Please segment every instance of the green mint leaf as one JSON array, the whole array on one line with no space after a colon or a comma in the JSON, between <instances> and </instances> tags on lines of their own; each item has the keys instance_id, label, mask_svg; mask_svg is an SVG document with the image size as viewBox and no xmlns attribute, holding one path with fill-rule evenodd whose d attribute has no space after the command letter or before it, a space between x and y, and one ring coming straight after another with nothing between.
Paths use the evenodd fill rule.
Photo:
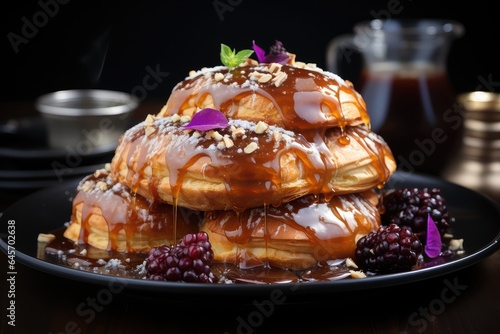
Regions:
<instances>
[{"instance_id":1,"label":"green mint leaf","mask_svg":"<svg viewBox=\"0 0 500 334\"><path fill-rule=\"evenodd\" d=\"M227 45L223 44L221 44L221 48L220 55L221 61L225 66L229 67L229 65L231 62L232 55L233 57L234 55L234 51L231 50Z\"/></svg>"},{"instance_id":2,"label":"green mint leaf","mask_svg":"<svg viewBox=\"0 0 500 334\"><path fill-rule=\"evenodd\" d=\"M249 49L245 49L240 51L236 54L236 50L232 49L225 44L221 44L221 49L220 56L222 64L228 67L229 70L233 69L246 60L254 51Z\"/></svg>"},{"instance_id":3,"label":"green mint leaf","mask_svg":"<svg viewBox=\"0 0 500 334\"><path fill-rule=\"evenodd\" d=\"M238 61L238 65L242 63L254 53L254 51L249 49L245 49L240 51L236 54L236 60Z\"/></svg>"}]
</instances>

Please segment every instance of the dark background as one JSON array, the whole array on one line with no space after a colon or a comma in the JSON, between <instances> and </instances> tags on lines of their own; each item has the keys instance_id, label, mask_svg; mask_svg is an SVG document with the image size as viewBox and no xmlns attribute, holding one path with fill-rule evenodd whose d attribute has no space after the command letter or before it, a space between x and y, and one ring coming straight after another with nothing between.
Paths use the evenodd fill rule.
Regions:
<instances>
[{"instance_id":1,"label":"dark background","mask_svg":"<svg viewBox=\"0 0 500 334\"><path fill-rule=\"evenodd\" d=\"M188 75L189 70L219 65L220 42L236 49L251 48L253 39L266 49L276 40L281 40L288 51L295 53L300 60L315 63L325 68L325 52L328 41L335 36L352 31L352 26L358 21L376 18L402 18L411 17L456 19L465 25L466 34L452 44L448 60L449 74L458 93L479 89L493 92L500 89L500 76L498 43L499 19L497 13L487 1L450 2L406 0L362 1L278 1L246 0L124 1L43 0L39 1L10 1L2 4L1 83L0 101L35 99L38 95L56 90L76 88L103 88L138 93L149 70L159 70L162 74L154 88L142 92L141 99L166 99L174 85ZM23 37L23 31L27 38L14 47L13 36ZM348 73L346 79L357 80ZM36 30L27 29L30 23Z\"/></svg>"}]
</instances>

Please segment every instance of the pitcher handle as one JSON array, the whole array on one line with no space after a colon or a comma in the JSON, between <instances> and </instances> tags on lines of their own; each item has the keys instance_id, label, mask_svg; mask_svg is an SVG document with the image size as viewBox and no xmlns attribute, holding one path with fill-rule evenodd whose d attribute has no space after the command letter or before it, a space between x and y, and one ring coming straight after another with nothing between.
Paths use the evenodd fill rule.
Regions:
<instances>
[{"instance_id":1,"label":"pitcher handle","mask_svg":"<svg viewBox=\"0 0 500 334\"><path fill-rule=\"evenodd\" d=\"M354 52L358 53L360 52L356 45L354 41L356 37L352 34L343 34L335 37L330 41L327 47L326 58L327 70L331 72L336 74L340 74L341 69L341 65L343 60L349 65L352 61L351 57Z\"/></svg>"}]
</instances>

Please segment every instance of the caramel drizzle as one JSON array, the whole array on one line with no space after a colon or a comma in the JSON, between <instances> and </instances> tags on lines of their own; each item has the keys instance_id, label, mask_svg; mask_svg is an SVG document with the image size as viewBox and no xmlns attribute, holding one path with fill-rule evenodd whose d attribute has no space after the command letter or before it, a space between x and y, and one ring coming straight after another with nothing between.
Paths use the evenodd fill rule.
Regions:
<instances>
[{"instance_id":1,"label":"caramel drizzle","mask_svg":"<svg viewBox=\"0 0 500 334\"><path fill-rule=\"evenodd\" d=\"M78 205L82 204L80 233L78 239L79 244L89 244L90 231L98 228L92 226L91 221L94 214L101 216L107 226L107 231L101 231L100 236L108 235L108 243L105 250L115 250L119 248L118 242L120 233L125 234L125 252L135 252L134 243L139 242L150 244L156 240L168 240L172 242L177 240L176 232L177 224L181 225L183 233L196 231L202 216L188 209L182 209L179 219L172 219L174 208L168 204L156 201L152 202L136 194L131 193L127 186L116 186L112 181L107 184L111 187L105 191L95 188L86 191L80 188L75 197L73 203L74 210ZM100 181L107 181L106 176L97 177L93 175L85 178L82 182L90 182L94 184ZM72 217L73 223L77 217Z\"/></svg>"},{"instance_id":2,"label":"caramel drizzle","mask_svg":"<svg viewBox=\"0 0 500 334\"><path fill-rule=\"evenodd\" d=\"M373 214L368 210L361 213L347 201L337 203L341 198L333 198L334 192L328 184L330 177L337 169L337 165L324 141L325 132L334 126L340 128L341 134L338 140L340 145L349 145L352 138L364 146L377 169L381 183L390 175L384 160L390 153L385 150L383 143L360 136L358 132L350 130L344 115L347 108L356 108L360 114L360 121L369 128L369 119L363 99L354 90L351 84L320 73L285 65L281 68L289 77L280 85L266 84L250 85L246 74L255 71L267 72L261 66L238 68L230 72L225 69L219 71L225 75L232 75L231 84L222 81L216 84L211 80L201 81L196 77L188 79L176 86L167 104L167 115L180 114L188 107L188 99L197 94L196 106L200 108L207 94L212 97L215 107L230 117L238 118L237 104L240 100L252 94L265 96L280 112L284 128L302 132L294 135L291 142L275 144L264 136L256 136L259 147L255 154L247 155L235 154L234 150L214 150L209 148L210 142L192 142L187 135L168 125L169 118L159 119L160 124L154 124L158 131L152 136L146 136L142 124L127 133L131 145L127 156L114 157L126 162L128 171L126 181L135 194L141 182L146 179L155 200L159 200L158 191L158 180L154 173L150 179L145 178L144 171L155 157L167 159L173 203L173 220L177 226L177 199L189 167L207 155L211 161L205 170L207 176L224 180L226 188L237 216L238 226L225 226L227 238L239 245L246 243L261 220L243 222L244 216L260 209L246 210L248 197L258 196L264 199L264 223L264 237L266 245L272 237L266 229L269 216L304 232L321 250L326 251L340 238L348 238L351 250L354 236L373 226L367 226L367 215ZM280 190L282 180L280 158L289 152L303 163L309 185L302 195L313 194L314 204L297 205L292 212L284 212L280 203L274 202L269 194ZM237 253L241 263L253 263L242 247ZM242 140L234 149L240 149L249 142ZM320 194L326 194L325 202L317 202ZM328 225L321 220L327 217L335 223ZM318 250L317 260L325 259ZM317 233L322 230L327 231L325 236ZM323 218L318 220L318 211ZM161 151L163 147L168 147L167 151ZM295 198L287 198L283 201L289 201ZM110 232L114 230L110 224ZM313 205L315 209L309 212Z\"/></svg>"},{"instance_id":3,"label":"caramel drizzle","mask_svg":"<svg viewBox=\"0 0 500 334\"><path fill-rule=\"evenodd\" d=\"M118 233L129 220L128 215L135 207L130 205L130 200L121 194L113 191L104 192L96 190L90 191L79 191L76 196L73 202L73 206L75 207L82 203L81 216L81 225L78 243L86 245L89 241L89 236L92 228L90 222L92 216L95 208L99 208L103 217L105 218L107 224L109 240L107 246L107 250L116 249L117 245ZM91 178L93 182L96 178L92 176ZM129 236L126 237L128 241Z\"/></svg>"},{"instance_id":4,"label":"caramel drizzle","mask_svg":"<svg viewBox=\"0 0 500 334\"><path fill-rule=\"evenodd\" d=\"M283 140L275 141L272 137L272 130L258 135L249 130L245 137L234 139L234 147L219 149L215 147L216 140L201 138L195 139L188 133L184 133L180 125L172 121L170 117L156 119L155 125L157 129L152 135L146 137L144 127L138 126L127 135L130 141L130 147L126 157L118 155L118 162L124 160L127 165L128 173L125 181L135 193L141 182L148 182L150 193L155 194L155 200L159 200L158 193L158 182L154 172L151 180L145 174L145 168L151 165L153 159L165 159L168 170L172 199L176 200L182 189L182 185L190 167L205 157L209 158L203 169L204 177L223 181L232 204L232 210L242 211L248 208L249 198L254 197L262 198L263 202L276 207L282 203L276 201L275 193L283 191L282 183L286 176L282 174L286 166L282 166L283 158L288 155L301 162L308 185L303 187L301 193L293 195L317 194L333 195L336 191L330 181L337 171L337 163L325 141L325 132L339 132L339 129L311 130L303 132L311 141L307 140L303 135L280 129ZM360 127L348 127L339 134L335 134L340 146L350 145L350 139L358 142L369 155L373 166L377 169L379 181L383 183L390 175L385 159L391 156L385 144L374 134ZM251 142L256 142L259 148L250 154L243 153L243 148ZM250 126L255 123L229 120L231 124ZM218 130L221 135L231 135L229 129ZM294 199L281 192L285 202Z\"/></svg>"},{"instance_id":5,"label":"caramel drizzle","mask_svg":"<svg viewBox=\"0 0 500 334\"><path fill-rule=\"evenodd\" d=\"M357 109L360 114L360 121L369 127L369 117L364 101L349 82L331 75L283 64L280 71L287 74L287 79L277 86L273 82L257 83L249 80L249 74L255 71L262 73L269 73L269 69L264 65L251 67L241 67L231 70L215 68L202 74L206 77L204 81L198 75L185 80L175 87L168 101L166 111L169 115L182 114L183 110L188 107L188 101L191 96L197 96L196 105L200 109L207 95L212 96L215 107L229 117L238 118L237 105L242 98L255 94L265 97L274 105L281 115L282 121L278 125L294 131L301 131L305 129L324 128L335 126L343 128L348 125L344 116L346 108ZM216 71L230 77L227 83L223 80L216 82L208 76L213 76ZM265 120L265 115L257 116Z\"/></svg>"},{"instance_id":6,"label":"caramel drizzle","mask_svg":"<svg viewBox=\"0 0 500 334\"><path fill-rule=\"evenodd\" d=\"M228 240L238 246L237 265L241 268L250 268L252 262L240 255L246 253L245 245L255 245L255 241L251 242L251 238L263 238L267 253L269 242L277 238L287 241L286 237L280 236L283 232L279 229L293 229L303 232L307 237L313 249L312 255L318 262L333 259L352 257L357 237L368 234L372 230L378 228L380 221L377 209L367 200L358 194L336 196L328 200L321 196L308 195L278 207L268 206L247 210L241 213L236 213L217 211L209 213L209 217L220 222ZM274 228L266 226L271 218L274 222ZM276 228L277 221L281 227ZM270 266L267 261L264 265ZM258 263L254 265L263 265Z\"/></svg>"}]
</instances>

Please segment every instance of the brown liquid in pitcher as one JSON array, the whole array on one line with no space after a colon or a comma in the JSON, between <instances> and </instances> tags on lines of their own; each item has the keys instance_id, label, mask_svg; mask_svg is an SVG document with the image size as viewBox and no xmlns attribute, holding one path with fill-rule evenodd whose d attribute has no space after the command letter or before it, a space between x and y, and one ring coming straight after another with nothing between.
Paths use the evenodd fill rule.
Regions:
<instances>
[{"instance_id":1,"label":"brown liquid in pitcher","mask_svg":"<svg viewBox=\"0 0 500 334\"><path fill-rule=\"evenodd\" d=\"M455 154L462 135L462 117L457 110L454 91L444 71L431 71L427 68L413 68L408 71L404 69L376 70L364 70L360 79L359 88L366 102L371 121L372 130L380 135L386 140L394 155L400 170L411 172L418 172L439 175L447 161Z\"/></svg>"}]
</instances>

